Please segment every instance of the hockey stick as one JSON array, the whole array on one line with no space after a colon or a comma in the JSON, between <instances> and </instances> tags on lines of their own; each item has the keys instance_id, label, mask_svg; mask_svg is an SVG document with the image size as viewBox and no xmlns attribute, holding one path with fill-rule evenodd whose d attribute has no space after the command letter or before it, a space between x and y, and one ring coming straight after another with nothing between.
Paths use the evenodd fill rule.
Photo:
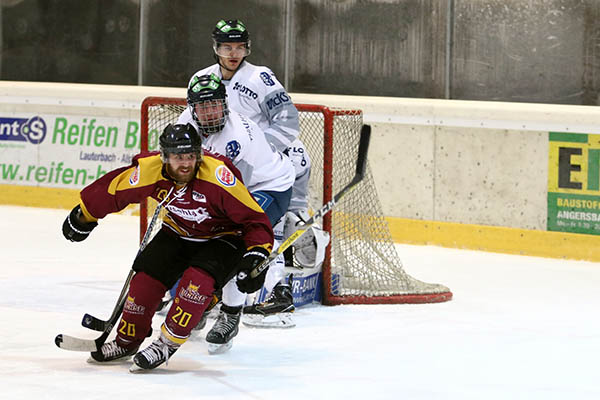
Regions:
<instances>
[{"instance_id":1,"label":"hockey stick","mask_svg":"<svg viewBox=\"0 0 600 400\"><path fill-rule=\"evenodd\" d=\"M104 325L103 333L96 339L82 339L63 334L56 335L55 344L60 348L67 350L93 352L98 351L104 343L118 320L124 307L130 283L135 273L131 268L122 289L117 302L110 317L106 322L87 314L83 318L90 317L95 321L101 321L95 323ZM167 195L158 205L155 210L150 223L145 233L136 256L136 259L146 246L149 241L151 233L161 210L172 192L173 188L171 188Z\"/></svg>"},{"instance_id":2,"label":"hockey stick","mask_svg":"<svg viewBox=\"0 0 600 400\"><path fill-rule=\"evenodd\" d=\"M81 325L86 328L96 331L103 332L107 327L110 321L101 319L94 316L90 314L86 313L82 318ZM170 300L162 300L157 309L157 312L161 310Z\"/></svg>"},{"instance_id":3,"label":"hockey stick","mask_svg":"<svg viewBox=\"0 0 600 400\"><path fill-rule=\"evenodd\" d=\"M82 318L81 325L86 328L96 331L103 332L107 327L110 321L108 320L103 320L94 316L90 314L86 313ZM166 300L162 299L157 309L157 313L164 308L164 306L171 300Z\"/></svg>"},{"instance_id":4,"label":"hockey stick","mask_svg":"<svg viewBox=\"0 0 600 400\"><path fill-rule=\"evenodd\" d=\"M269 257L262 262L250 272L250 277L255 278L269 266L273 261L296 241L313 225L321 218L328 213L341 198L352 190L356 185L362 181L365 173L368 149L370 140L371 129L370 125L363 125L361 129L356 168L356 173L352 180L343 188L328 202L304 223L298 226L297 230L284 241L277 249L273 250ZM246 273L241 272L236 276L242 280L247 277Z\"/></svg>"}]
</instances>

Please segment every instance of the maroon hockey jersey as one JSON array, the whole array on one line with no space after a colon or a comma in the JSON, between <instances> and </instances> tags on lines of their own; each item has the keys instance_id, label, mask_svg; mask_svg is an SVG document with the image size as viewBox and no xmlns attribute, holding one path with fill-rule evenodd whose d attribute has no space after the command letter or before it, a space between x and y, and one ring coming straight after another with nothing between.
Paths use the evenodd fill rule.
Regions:
<instances>
[{"instance_id":1,"label":"maroon hockey jersey","mask_svg":"<svg viewBox=\"0 0 600 400\"><path fill-rule=\"evenodd\" d=\"M239 171L225 158L205 152L201 165L194 179L184 187L178 189L164 170L160 155L156 153L135 156L131 166L119 168L108 173L83 189L81 193L81 207L84 214L88 219L100 219L111 213L120 211L130 204L137 203L148 197L161 201L174 188L165 206L167 213L163 220L163 229L169 229L184 239L202 241L228 235L242 236L248 249L257 246L262 247L271 252L273 243L273 231L267 216L256 202L242 182Z\"/></svg>"}]
</instances>

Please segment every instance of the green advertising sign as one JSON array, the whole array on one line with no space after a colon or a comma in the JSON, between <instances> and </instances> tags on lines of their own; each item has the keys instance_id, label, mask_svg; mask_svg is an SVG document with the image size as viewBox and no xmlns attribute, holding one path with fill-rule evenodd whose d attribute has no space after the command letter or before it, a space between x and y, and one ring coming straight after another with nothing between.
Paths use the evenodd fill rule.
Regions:
<instances>
[{"instance_id":1,"label":"green advertising sign","mask_svg":"<svg viewBox=\"0 0 600 400\"><path fill-rule=\"evenodd\" d=\"M600 135L556 132L550 132L549 139L548 196L547 230L557 231L600 235Z\"/></svg>"},{"instance_id":2,"label":"green advertising sign","mask_svg":"<svg viewBox=\"0 0 600 400\"><path fill-rule=\"evenodd\" d=\"M51 115L46 114L38 115L5 112L0 115L0 184L11 184L44 187L80 189L113 169L130 164L133 157L139 153L140 145L139 122L126 118ZM149 149L154 151L157 147L156 133L150 137Z\"/></svg>"}]
</instances>

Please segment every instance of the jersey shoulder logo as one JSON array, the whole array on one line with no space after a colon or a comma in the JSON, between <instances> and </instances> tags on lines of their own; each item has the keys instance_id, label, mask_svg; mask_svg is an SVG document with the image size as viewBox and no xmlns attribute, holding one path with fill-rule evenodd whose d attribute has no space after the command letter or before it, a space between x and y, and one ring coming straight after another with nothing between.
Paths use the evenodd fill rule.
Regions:
<instances>
[{"instance_id":1,"label":"jersey shoulder logo","mask_svg":"<svg viewBox=\"0 0 600 400\"><path fill-rule=\"evenodd\" d=\"M237 180L235 176L226 166L222 165L216 168L216 178L223 186L227 187L231 187L235 185Z\"/></svg>"},{"instance_id":2,"label":"jersey shoulder logo","mask_svg":"<svg viewBox=\"0 0 600 400\"><path fill-rule=\"evenodd\" d=\"M271 77L271 75L266 72L262 72L261 71L260 76L262 80L266 86L274 86L275 84L275 83Z\"/></svg>"},{"instance_id":3,"label":"jersey shoulder logo","mask_svg":"<svg viewBox=\"0 0 600 400\"><path fill-rule=\"evenodd\" d=\"M241 147L240 143L236 140L231 140L233 141L228 142L226 146L226 156L231 160L235 159L239 154L241 149Z\"/></svg>"},{"instance_id":4,"label":"jersey shoulder logo","mask_svg":"<svg viewBox=\"0 0 600 400\"><path fill-rule=\"evenodd\" d=\"M131 186L135 186L136 185L139 183L140 174L139 169L140 168L139 165L138 165L131 174L129 178L129 182Z\"/></svg>"}]
</instances>

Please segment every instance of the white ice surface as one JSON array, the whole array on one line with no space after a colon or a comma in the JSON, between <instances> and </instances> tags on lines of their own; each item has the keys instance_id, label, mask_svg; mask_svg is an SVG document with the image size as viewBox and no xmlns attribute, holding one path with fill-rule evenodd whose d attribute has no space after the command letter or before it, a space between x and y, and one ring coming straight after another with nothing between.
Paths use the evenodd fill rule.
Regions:
<instances>
[{"instance_id":1,"label":"white ice surface","mask_svg":"<svg viewBox=\"0 0 600 400\"><path fill-rule=\"evenodd\" d=\"M105 319L112 309L137 250L137 219L129 216L108 216L84 243L70 243L61 236L61 225L68 211L0 206L0 399L215 399L583 399L600 399L600 264L418 246L397 245L408 273L421 280L446 284L455 295L448 303L420 305L357 305L301 308L295 313L296 328L285 330L261 330L242 327L230 352L209 357L203 335L186 343L167 365L146 374L130 374L127 364L104 366L86 364L87 354L62 350L53 343L58 332L92 339L99 335L78 325L85 311ZM154 328L158 328L163 317L154 318Z\"/></svg>"}]
</instances>

